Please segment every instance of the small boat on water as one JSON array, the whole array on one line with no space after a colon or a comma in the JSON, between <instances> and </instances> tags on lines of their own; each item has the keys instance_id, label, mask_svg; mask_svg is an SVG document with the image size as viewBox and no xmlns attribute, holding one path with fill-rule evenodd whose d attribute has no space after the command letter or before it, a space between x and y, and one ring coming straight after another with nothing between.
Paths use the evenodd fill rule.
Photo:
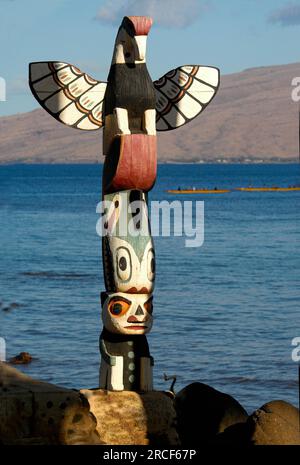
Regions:
<instances>
[{"instance_id":1,"label":"small boat on water","mask_svg":"<svg viewBox=\"0 0 300 465\"><path fill-rule=\"evenodd\" d=\"M234 189L238 191L255 192L259 192L278 191L283 191L281 192L290 191L298 191L300 190L300 186L284 187L279 187L273 186L275 187L244 187L236 188Z\"/></svg>"},{"instance_id":2,"label":"small boat on water","mask_svg":"<svg viewBox=\"0 0 300 465\"><path fill-rule=\"evenodd\" d=\"M232 191L229 189L176 189L173 190L167 190L167 193L176 194L219 194L228 193Z\"/></svg>"},{"instance_id":3,"label":"small boat on water","mask_svg":"<svg viewBox=\"0 0 300 465\"><path fill-rule=\"evenodd\" d=\"M221 194L228 193L236 191L249 192L272 192L276 191L280 192L295 191L300 191L300 186L280 187L273 186L271 187L242 187L230 189L220 189L214 188L216 189L171 189L166 191L167 193L174 194Z\"/></svg>"},{"instance_id":4,"label":"small boat on water","mask_svg":"<svg viewBox=\"0 0 300 465\"><path fill-rule=\"evenodd\" d=\"M236 191L247 192L279 192L300 191L300 185L291 185L287 187L273 186L268 186L256 187L251 185L247 187L241 187L226 189L219 189L216 187L212 189L204 188L200 189L195 187L182 189L179 186L178 189L170 189L165 192L172 194L221 194L228 193ZM300 108L299 106L298 117L298 146L299 162L300 160Z\"/></svg>"}]
</instances>

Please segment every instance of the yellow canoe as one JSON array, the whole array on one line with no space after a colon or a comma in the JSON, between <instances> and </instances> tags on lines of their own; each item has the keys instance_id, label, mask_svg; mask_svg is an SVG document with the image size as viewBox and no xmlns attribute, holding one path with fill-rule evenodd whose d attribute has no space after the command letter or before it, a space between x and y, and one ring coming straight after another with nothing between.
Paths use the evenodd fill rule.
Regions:
<instances>
[{"instance_id":1,"label":"yellow canoe","mask_svg":"<svg viewBox=\"0 0 300 465\"><path fill-rule=\"evenodd\" d=\"M190 189L184 189L180 190L167 190L168 193L175 194L217 194L228 193L231 191L228 189L216 189L218 190L211 189L213 190L207 189L194 189L196 190Z\"/></svg>"},{"instance_id":2,"label":"yellow canoe","mask_svg":"<svg viewBox=\"0 0 300 465\"><path fill-rule=\"evenodd\" d=\"M194 189L196 190L190 189L180 189L182 190L174 189L168 190L165 192L172 194L219 194L228 193L233 191L254 192L268 192L277 191L281 192L294 191L300 191L300 186L298 187L243 187L231 189Z\"/></svg>"},{"instance_id":3,"label":"yellow canoe","mask_svg":"<svg viewBox=\"0 0 300 465\"><path fill-rule=\"evenodd\" d=\"M300 187L242 187L240 188L239 188L234 189L240 191L253 192L258 192L277 191L284 191L282 192L289 191L299 191L300 189Z\"/></svg>"}]
</instances>

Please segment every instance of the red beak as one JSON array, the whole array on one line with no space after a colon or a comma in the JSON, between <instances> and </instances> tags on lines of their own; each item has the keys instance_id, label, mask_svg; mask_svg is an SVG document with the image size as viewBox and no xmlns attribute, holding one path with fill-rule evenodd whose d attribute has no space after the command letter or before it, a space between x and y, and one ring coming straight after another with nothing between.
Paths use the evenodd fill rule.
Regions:
<instances>
[{"instance_id":1,"label":"red beak","mask_svg":"<svg viewBox=\"0 0 300 465\"><path fill-rule=\"evenodd\" d=\"M134 27L135 31L135 35L139 36L140 35L148 35L148 34L153 23L152 18L145 16L128 16L127 18L131 21Z\"/></svg>"}]
</instances>

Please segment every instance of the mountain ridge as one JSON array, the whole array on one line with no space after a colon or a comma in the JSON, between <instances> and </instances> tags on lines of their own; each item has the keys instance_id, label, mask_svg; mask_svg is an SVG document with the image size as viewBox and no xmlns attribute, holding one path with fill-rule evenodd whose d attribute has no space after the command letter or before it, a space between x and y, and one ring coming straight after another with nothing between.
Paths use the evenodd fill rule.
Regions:
<instances>
[{"instance_id":1,"label":"mountain ridge","mask_svg":"<svg viewBox=\"0 0 300 465\"><path fill-rule=\"evenodd\" d=\"M163 133L158 132L158 162L194 162L298 162L298 104L292 101L291 95L293 88L291 84L293 77L300 75L300 62L285 65L265 66L252 68L236 73L221 76L221 84L218 94L203 113L197 118L181 128ZM102 154L102 131L86 132L67 127L58 122L43 110L38 108L29 112L0 117L0 164L17 163L102 163L104 158Z\"/></svg>"}]
</instances>

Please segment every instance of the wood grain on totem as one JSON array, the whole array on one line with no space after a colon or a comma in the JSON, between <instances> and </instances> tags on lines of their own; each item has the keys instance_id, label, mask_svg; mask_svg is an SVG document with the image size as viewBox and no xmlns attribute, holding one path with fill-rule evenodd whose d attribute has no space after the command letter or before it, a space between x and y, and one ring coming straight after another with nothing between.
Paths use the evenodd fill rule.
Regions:
<instances>
[{"instance_id":1,"label":"wood grain on totem","mask_svg":"<svg viewBox=\"0 0 300 465\"><path fill-rule=\"evenodd\" d=\"M152 188L156 180L157 168L157 155L156 136L141 134L131 134L129 135L121 135L116 137L111 145L110 150L105 160L103 170L103 181L102 185L104 194L130 189L139 189L147 192Z\"/></svg>"}]
</instances>

